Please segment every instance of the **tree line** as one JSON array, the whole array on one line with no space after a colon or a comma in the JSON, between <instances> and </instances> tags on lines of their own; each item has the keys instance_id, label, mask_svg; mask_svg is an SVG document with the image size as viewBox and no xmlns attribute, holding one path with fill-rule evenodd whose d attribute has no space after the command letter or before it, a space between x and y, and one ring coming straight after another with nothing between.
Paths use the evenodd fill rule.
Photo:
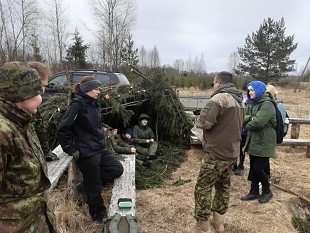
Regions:
<instances>
[{"instance_id":1,"label":"tree line","mask_svg":"<svg viewBox=\"0 0 310 233\"><path fill-rule=\"evenodd\" d=\"M176 58L173 64L164 65L160 64L160 55L156 45L148 51L143 45L139 49L134 46L134 39L131 32L136 20L136 0L89 0L92 11L90 15L96 20L96 30L92 31L84 25L85 30L89 30L94 38L94 42L87 44L83 40L78 27L71 33L68 25L70 21L68 17L69 13L64 0L46 0L45 8L42 8L37 0L1 0L0 5L0 64L13 60L25 61L29 60L44 61L50 65L55 72L67 69L77 68L81 69L92 68L114 71L122 71L129 63L140 67L149 69L163 67L170 76L183 76L184 80L189 76L204 77L207 73L204 55L196 56L193 60L189 55L188 59ZM294 42L294 35L285 36L286 28L284 18L278 21L268 18L263 21L258 30L247 35L244 46L231 54L228 60L228 69L236 74L249 77L267 82L271 80L278 80L287 76L289 72L294 71L295 60L290 59L291 53L296 49L298 44Z\"/></svg>"}]
</instances>

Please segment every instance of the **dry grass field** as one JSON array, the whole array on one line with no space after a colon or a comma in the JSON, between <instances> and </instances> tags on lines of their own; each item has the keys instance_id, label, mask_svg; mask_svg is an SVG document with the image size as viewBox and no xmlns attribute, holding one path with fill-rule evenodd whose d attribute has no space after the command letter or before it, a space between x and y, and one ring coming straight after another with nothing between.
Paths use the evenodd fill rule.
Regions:
<instances>
[{"instance_id":1,"label":"dry grass field","mask_svg":"<svg viewBox=\"0 0 310 233\"><path fill-rule=\"evenodd\" d=\"M295 148L285 147L277 147L276 156L271 162L272 183L276 183L281 189L271 186L274 196L269 203L261 204L257 201L243 202L239 198L248 192L249 184L247 180L248 167L248 156L246 156L245 167L245 174L241 176L232 175L232 185L230 205L225 221L225 228L227 233L292 233L297 232L290 221L293 216L305 217L309 212L297 196L301 196L308 200L310 199L310 189L309 168L310 158L306 158L306 147ZM195 223L193 216L194 206L194 188L200 165L200 158L203 154L201 147L197 146L187 151L187 159L166 183L164 187L145 190L137 190L137 214L140 233L192 233ZM61 187L49 194L49 201L54 208L58 223L58 229L60 233L102 232L102 226L91 221L88 215L86 206L77 206L66 194L66 189ZM279 99L285 101L289 117L309 118L310 108L309 93L305 90L293 91L294 87L279 88ZM181 95L210 95L210 92L202 92L192 89L187 90L179 90ZM310 125L301 125L300 138L310 138ZM111 195L111 188L106 188L103 193L107 204ZM179 186L174 185L178 181L188 181ZM298 195L291 194L292 192Z\"/></svg>"}]
</instances>

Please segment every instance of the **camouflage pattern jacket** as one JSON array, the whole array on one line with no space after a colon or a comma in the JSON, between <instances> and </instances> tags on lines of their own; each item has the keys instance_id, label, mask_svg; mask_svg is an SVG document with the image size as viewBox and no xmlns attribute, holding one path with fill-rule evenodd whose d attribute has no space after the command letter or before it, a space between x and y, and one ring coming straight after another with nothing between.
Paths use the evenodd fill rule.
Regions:
<instances>
[{"instance_id":1,"label":"camouflage pattern jacket","mask_svg":"<svg viewBox=\"0 0 310 233\"><path fill-rule=\"evenodd\" d=\"M47 174L47 165L37 136L34 130L32 119L32 115L25 112L15 107L13 103L0 99L0 232L38 232L38 229L46 229L41 225L48 225L51 230L55 224L55 220L54 216L47 207L45 190L49 189L50 183Z\"/></svg>"}]
</instances>

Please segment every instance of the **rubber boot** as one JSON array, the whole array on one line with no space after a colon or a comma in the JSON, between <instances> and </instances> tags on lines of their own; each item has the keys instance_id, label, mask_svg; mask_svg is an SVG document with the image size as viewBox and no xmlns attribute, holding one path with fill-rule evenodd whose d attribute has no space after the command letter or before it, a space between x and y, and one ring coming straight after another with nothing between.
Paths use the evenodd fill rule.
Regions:
<instances>
[{"instance_id":1,"label":"rubber boot","mask_svg":"<svg viewBox=\"0 0 310 233\"><path fill-rule=\"evenodd\" d=\"M199 233L210 233L209 220L198 220L197 223L196 227L196 231L194 232Z\"/></svg>"},{"instance_id":2,"label":"rubber boot","mask_svg":"<svg viewBox=\"0 0 310 233\"><path fill-rule=\"evenodd\" d=\"M220 214L216 212L213 212L213 220L212 222L217 233L224 233L224 220L225 216Z\"/></svg>"}]
</instances>

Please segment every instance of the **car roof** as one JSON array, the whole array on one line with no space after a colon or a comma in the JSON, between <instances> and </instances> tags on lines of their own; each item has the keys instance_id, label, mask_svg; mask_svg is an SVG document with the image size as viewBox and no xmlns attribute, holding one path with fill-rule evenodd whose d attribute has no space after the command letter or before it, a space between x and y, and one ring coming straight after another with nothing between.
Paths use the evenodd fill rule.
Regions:
<instances>
[{"instance_id":1,"label":"car roof","mask_svg":"<svg viewBox=\"0 0 310 233\"><path fill-rule=\"evenodd\" d=\"M55 73L51 78L50 81L57 77L58 77L61 75L73 74L73 75L73 77L75 77L85 75L96 75L99 81L105 81L102 83L106 83L107 82L102 79L106 79L105 80L107 79L99 75L108 75L110 79L110 83L118 83L126 85L128 85L130 84L128 80L125 75L119 72L114 72L101 70L93 69L73 69L75 70L64 71ZM80 81L82 79L80 78L76 81ZM74 75L78 75L76 76L74 76Z\"/></svg>"}]
</instances>

